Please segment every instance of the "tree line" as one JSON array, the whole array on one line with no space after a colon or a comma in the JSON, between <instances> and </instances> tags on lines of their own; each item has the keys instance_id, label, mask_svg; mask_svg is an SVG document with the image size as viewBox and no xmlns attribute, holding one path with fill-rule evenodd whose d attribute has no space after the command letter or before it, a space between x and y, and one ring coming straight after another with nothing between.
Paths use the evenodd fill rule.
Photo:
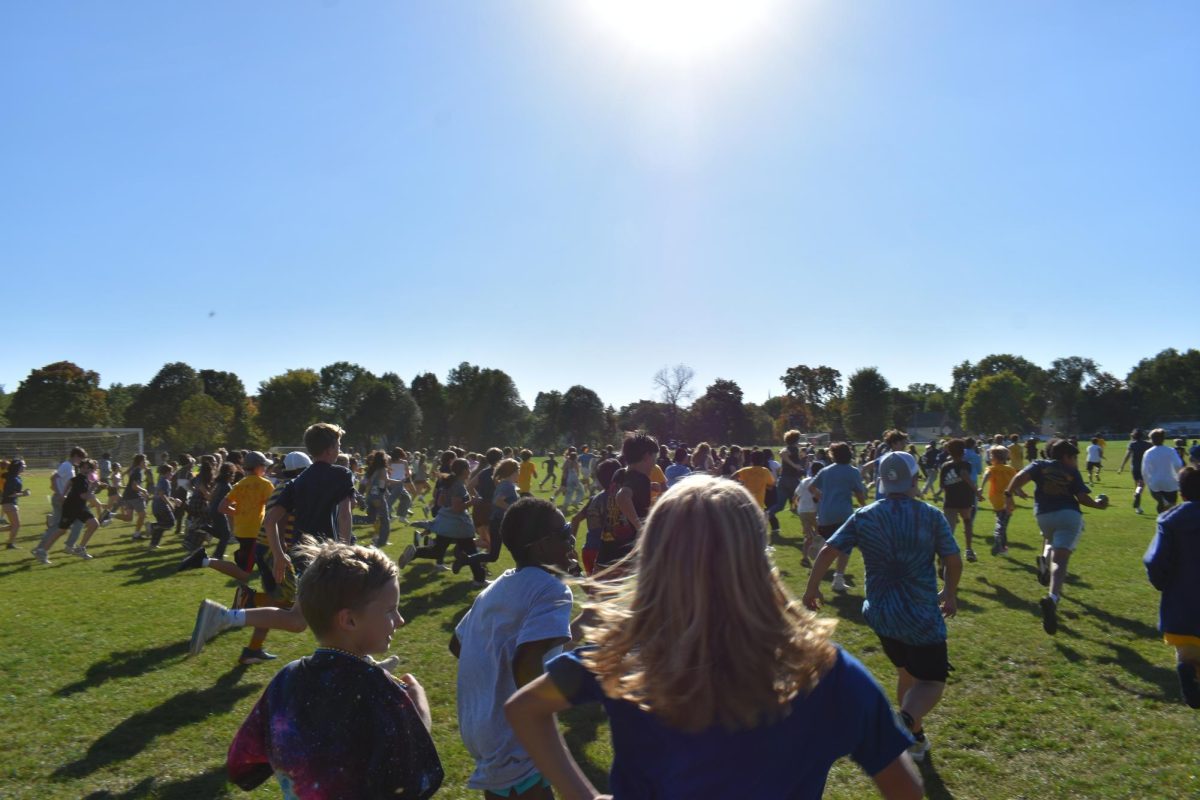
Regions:
<instances>
[{"instance_id":1,"label":"tree line","mask_svg":"<svg viewBox=\"0 0 1200 800\"><path fill-rule=\"evenodd\" d=\"M464 362L450 370L444 383L433 373L418 374L407 383L392 371L377 375L351 362L337 362L318 369L291 369L261 382L251 395L237 374L175 362L164 365L148 383L102 387L99 374L65 360L33 370L11 394L0 389L0 427L141 427L149 447L201 452L223 444L252 448L299 443L301 431L317 420L332 421L348 429L348 444L361 449L393 445L439 447L451 442L476 449L503 442L541 448L615 441L622 430L644 429L664 440L759 443L778 439L784 430L829 431L837 438L871 439L890 427L907 428L917 414L933 414L952 427L976 433L1036 431L1047 418L1064 431L1122 430L1196 412L1200 392L1200 350L1165 350L1136 364L1123 380L1103 370L1092 359L1072 356L1056 359L1045 369L1018 355L998 354L954 366L948 389L929 382L894 388L875 366L859 369L844 379L840 371L827 365L789 367L781 378L787 392L758 404L747 401L737 382L718 377L696 398L693 371L683 364L662 368L649 383L655 396L615 408L586 386L538 392L530 409L507 372Z\"/></svg>"}]
</instances>

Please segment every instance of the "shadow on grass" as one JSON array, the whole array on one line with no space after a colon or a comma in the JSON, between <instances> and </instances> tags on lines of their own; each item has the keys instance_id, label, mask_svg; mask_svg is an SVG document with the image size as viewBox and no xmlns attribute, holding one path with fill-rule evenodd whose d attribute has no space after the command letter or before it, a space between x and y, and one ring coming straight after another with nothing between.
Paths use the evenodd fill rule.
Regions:
<instances>
[{"instance_id":1,"label":"shadow on grass","mask_svg":"<svg viewBox=\"0 0 1200 800\"><path fill-rule=\"evenodd\" d=\"M835 594L826 598L825 606L836 607L839 619L850 621L856 624L866 625L862 612L863 597L850 594Z\"/></svg>"},{"instance_id":2,"label":"shadow on grass","mask_svg":"<svg viewBox=\"0 0 1200 800\"><path fill-rule=\"evenodd\" d=\"M589 781L602 793L608 790L608 767L596 763L585 755L586 748L597 740L600 725L606 720L606 715L601 704L589 704L572 708L558 715L564 738L572 754Z\"/></svg>"},{"instance_id":3,"label":"shadow on grass","mask_svg":"<svg viewBox=\"0 0 1200 800\"><path fill-rule=\"evenodd\" d=\"M162 800L191 800L195 798L208 798L220 796L227 785L226 768L222 765L210 769L200 774L172 781L162 782L153 777L147 777L125 791L118 793L106 790L94 792L85 796L82 800L130 800L152 797Z\"/></svg>"},{"instance_id":4,"label":"shadow on grass","mask_svg":"<svg viewBox=\"0 0 1200 800\"><path fill-rule=\"evenodd\" d=\"M1125 630L1139 638L1158 639L1162 636L1155 627L1143 621L1120 616L1069 596L1064 596L1064 600L1079 607L1085 616L1091 617L1107 625Z\"/></svg>"},{"instance_id":5,"label":"shadow on grass","mask_svg":"<svg viewBox=\"0 0 1200 800\"><path fill-rule=\"evenodd\" d=\"M993 600L1008 608L1023 611L1040 616L1040 610L1037 602L1022 597L1012 592L1005 587L992 582L985 576L979 576L976 580L990 589L992 593L990 597L980 592L980 596Z\"/></svg>"},{"instance_id":6,"label":"shadow on grass","mask_svg":"<svg viewBox=\"0 0 1200 800\"><path fill-rule=\"evenodd\" d=\"M1131 677L1157 688L1158 693L1148 692L1133 686L1128 686L1112 676L1105 676L1105 681L1118 690L1140 698L1154 700L1174 705L1177 701L1178 689L1177 673L1175 669L1165 667L1149 662L1138 652L1127 646L1108 641L1098 642L1113 649L1113 655L1095 658L1096 664L1120 666Z\"/></svg>"},{"instance_id":7,"label":"shadow on grass","mask_svg":"<svg viewBox=\"0 0 1200 800\"><path fill-rule=\"evenodd\" d=\"M213 715L228 712L241 700L261 688L261 684L239 684L246 667L237 667L219 678L215 685L206 689L183 692L169 698L154 708L136 713L124 720L91 744L84 756L55 770L53 778L83 778L113 764L126 760L142 752L156 739L186 726L202 722Z\"/></svg>"},{"instance_id":8,"label":"shadow on grass","mask_svg":"<svg viewBox=\"0 0 1200 800\"><path fill-rule=\"evenodd\" d=\"M56 696L65 697L99 686L108 681L119 678L139 676L147 672L165 665L167 661L181 657L187 653L189 646L189 641L179 641L146 650L123 651L110 653L107 657L89 667L84 677L80 680L62 687L55 692Z\"/></svg>"},{"instance_id":9,"label":"shadow on grass","mask_svg":"<svg viewBox=\"0 0 1200 800\"><path fill-rule=\"evenodd\" d=\"M18 573L30 571L36 562L30 557L29 559L10 565L0 570L0 577L5 577Z\"/></svg>"},{"instance_id":10,"label":"shadow on grass","mask_svg":"<svg viewBox=\"0 0 1200 800\"><path fill-rule=\"evenodd\" d=\"M442 629L448 633L454 633L459 623L470 609L471 606L468 604L455 613L452 618L442 623Z\"/></svg>"},{"instance_id":11,"label":"shadow on grass","mask_svg":"<svg viewBox=\"0 0 1200 800\"><path fill-rule=\"evenodd\" d=\"M918 763L918 768L924 783L925 797L931 800L954 800L954 796L946 786L936 768L934 757L932 753L927 753L924 759Z\"/></svg>"},{"instance_id":12,"label":"shadow on grass","mask_svg":"<svg viewBox=\"0 0 1200 800\"><path fill-rule=\"evenodd\" d=\"M1091 584L1080 578L1069 570L1064 582L1066 585L1082 589L1092 589ZM1025 560L1010 559L1009 560L1012 569L1019 569L1036 576L1037 572L1036 565Z\"/></svg>"}]
</instances>

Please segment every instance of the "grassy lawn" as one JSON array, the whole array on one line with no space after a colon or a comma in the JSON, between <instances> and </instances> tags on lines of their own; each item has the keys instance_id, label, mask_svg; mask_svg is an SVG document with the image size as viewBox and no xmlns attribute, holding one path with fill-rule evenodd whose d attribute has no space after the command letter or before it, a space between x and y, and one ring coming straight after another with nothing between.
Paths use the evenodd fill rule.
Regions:
<instances>
[{"instance_id":1,"label":"grassy lawn","mask_svg":"<svg viewBox=\"0 0 1200 800\"><path fill-rule=\"evenodd\" d=\"M1020 509L1010 527L1010 557L990 557L983 541L979 563L965 565L958 617L949 623L953 673L944 701L926 722L934 748L923 770L930 798L1179 798L1200 796L1200 715L1180 703L1172 656L1155 631L1157 595L1146 581L1140 559L1154 530L1153 513L1138 517L1130 510L1131 480L1108 469L1099 488L1114 500L1108 512L1086 511L1087 526L1061 606L1059 634L1049 638L1040 627L1034 557L1039 540L1029 508ZM0 798L195 798L243 795L224 783L223 760L231 736L273 674L273 666L235 667L248 630L220 635L198 658L186 659L187 641L198 602L206 596L229 603L233 585L210 570L174 573L183 551L171 534L158 552L129 541L130 525L119 522L97 532L91 547L96 559L87 563L56 550L51 567L35 563L28 552L40 535L48 504L44 495L22 499L23 527L17 551L0 551L0 709L0 739L7 755L0 764ZM438 797L475 797L464 788L472 766L458 738L455 707L455 663L445 647L452 628L475 594L467 576L436 572L430 563L417 563L403 574L401 610L409 624L396 636L394 651L429 690L446 781ZM833 595L824 613L840 617L837 639L867 664L892 692L892 670L860 615L860 588L841 598ZM604 715L595 709L579 709L562 720L574 752L598 784L610 759ZM798 518L788 514L774 556L789 585L800 595L807 572L800 567ZM853 762L841 762L831 772L827 798L861 798L874 793ZM267 645L284 663L312 651L311 636L275 633ZM395 558L409 539L409 529L399 526L388 549ZM27 474L26 485L42 492L49 473ZM253 797L278 797L277 786L268 782ZM989 532L993 515L981 510L978 527ZM861 588L861 561L855 558L849 571Z\"/></svg>"}]
</instances>

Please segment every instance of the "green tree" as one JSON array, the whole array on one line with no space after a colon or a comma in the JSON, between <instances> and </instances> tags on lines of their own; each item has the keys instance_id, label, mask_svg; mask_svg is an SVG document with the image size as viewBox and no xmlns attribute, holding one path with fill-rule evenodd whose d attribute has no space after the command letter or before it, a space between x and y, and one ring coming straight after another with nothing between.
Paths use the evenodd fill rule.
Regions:
<instances>
[{"instance_id":1,"label":"green tree","mask_svg":"<svg viewBox=\"0 0 1200 800\"><path fill-rule=\"evenodd\" d=\"M991 354L974 364L966 360L952 370L952 382L949 394L949 410L959 415L968 390L973 383L985 377L1008 372L1019 378L1028 388L1027 404L1021 413L1037 426L1044 415L1049 401L1048 388L1049 375L1046 370L1022 357L1009 354ZM944 406L940 408L931 407L924 410L943 410Z\"/></svg>"},{"instance_id":2,"label":"green tree","mask_svg":"<svg viewBox=\"0 0 1200 800\"><path fill-rule=\"evenodd\" d=\"M586 387L576 385L569 388L563 395L560 417L560 427L572 444L578 446L595 441L603 432L605 428L604 405L596 392Z\"/></svg>"},{"instance_id":3,"label":"green tree","mask_svg":"<svg viewBox=\"0 0 1200 800\"><path fill-rule=\"evenodd\" d=\"M449 444L449 412L445 388L435 374L426 372L414 377L410 385L410 391L421 412L421 426L418 439L423 446L440 448Z\"/></svg>"},{"instance_id":4,"label":"green tree","mask_svg":"<svg viewBox=\"0 0 1200 800\"><path fill-rule=\"evenodd\" d=\"M320 380L318 374L310 369L293 369L264 381L260 385L257 401L259 411L258 423L269 440L277 444L290 444L299 442L306 428L318 421L320 414Z\"/></svg>"},{"instance_id":5,"label":"green tree","mask_svg":"<svg viewBox=\"0 0 1200 800\"><path fill-rule=\"evenodd\" d=\"M375 387L377 379L374 375L359 365L342 361L321 368L320 373L321 401L321 413L323 418L336 424L346 426L357 411L368 391Z\"/></svg>"},{"instance_id":6,"label":"green tree","mask_svg":"<svg viewBox=\"0 0 1200 800\"><path fill-rule=\"evenodd\" d=\"M258 424L258 411L256 401L252 398L246 397L234 410L233 420L229 429L229 439L226 444L230 447L257 450L264 450L270 446L266 436Z\"/></svg>"},{"instance_id":7,"label":"green tree","mask_svg":"<svg viewBox=\"0 0 1200 800\"><path fill-rule=\"evenodd\" d=\"M201 369L198 374L201 381L203 393L233 410L237 409L247 396L244 384L238 376L231 372L206 369Z\"/></svg>"},{"instance_id":8,"label":"green tree","mask_svg":"<svg viewBox=\"0 0 1200 800\"><path fill-rule=\"evenodd\" d=\"M891 407L891 388L889 383L875 367L867 367L859 370L850 376L847 386L844 424L849 435L856 441L864 441L879 437L892 422Z\"/></svg>"},{"instance_id":9,"label":"green tree","mask_svg":"<svg viewBox=\"0 0 1200 800\"><path fill-rule=\"evenodd\" d=\"M365 388L354 412L347 422L347 429L350 441L359 443L366 449L403 444L411 445L420 425L420 410L402 380L393 373L386 373L379 378L372 378Z\"/></svg>"},{"instance_id":10,"label":"green tree","mask_svg":"<svg viewBox=\"0 0 1200 800\"><path fill-rule=\"evenodd\" d=\"M109 412L104 392L99 385L99 376L96 372L85 370L71 362L61 361L34 370L21 382L9 401L7 416L14 427L97 427L109 424Z\"/></svg>"},{"instance_id":11,"label":"green tree","mask_svg":"<svg viewBox=\"0 0 1200 800\"><path fill-rule=\"evenodd\" d=\"M752 444L756 432L743 400L743 392L736 382L724 379L717 379L708 387L703 395L694 402L687 415L685 426L689 440L696 442L704 440L716 444L725 443Z\"/></svg>"},{"instance_id":12,"label":"green tree","mask_svg":"<svg viewBox=\"0 0 1200 800\"><path fill-rule=\"evenodd\" d=\"M175 424L180 410L188 399L203 392L203 384L195 370L184 362L173 362L163 366L154 377L138 394L128 407L125 416L127 425L144 428L148 447L156 447L165 443L168 429Z\"/></svg>"},{"instance_id":13,"label":"green tree","mask_svg":"<svg viewBox=\"0 0 1200 800\"><path fill-rule=\"evenodd\" d=\"M532 440L531 444L539 449L552 448L557 448L561 438L560 419L563 397L562 393L556 390L546 392L539 392L536 397L532 414L531 434Z\"/></svg>"},{"instance_id":14,"label":"green tree","mask_svg":"<svg viewBox=\"0 0 1200 800\"><path fill-rule=\"evenodd\" d=\"M1137 416L1137 422L1144 425L1152 425L1176 416L1190 415L1193 419L1197 414L1197 399L1200 395L1200 350L1190 349L1182 353L1172 348L1161 351L1153 357L1141 360L1128 374L1126 381Z\"/></svg>"},{"instance_id":15,"label":"green tree","mask_svg":"<svg viewBox=\"0 0 1200 800\"><path fill-rule=\"evenodd\" d=\"M8 427L9 425L7 418L8 409L11 402L12 395L6 392L3 385L0 385L0 427Z\"/></svg>"},{"instance_id":16,"label":"green tree","mask_svg":"<svg viewBox=\"0 0 1200 800\"><path fill-rule=\"evenodd\" d=\"M464 362L449 372L446 385L446 397L451 437L465 447L480 449L511 441L523 441L530 410L525 406L511 377L501 370L480 367Z\"/></svg>"},{"instance_id":17,"label":"green tree","mask_svg":"<svg viewBox=\"0 0 1200 800\"><path fill-rule=\"evenodd\" d=\"M664 403L652 400L640 400L622 407L617 414L617 423L621 431L644 431L656 437L661 441L666 437L670 426L669 420L670 408Z\"/></svg>"},{"instance_id":18,"label":"green tree","mask_svg":"<svg viewBox=\"0 0 1200 800\"><path fill-rule=\"evenodd\" d=\"M1002 372L996 375L990 375L975 382L967 391L962 408L962 423L965 429L971 432L983 434L1005 433L1028 430L1033 422L1025 416L1029 391L1028 386L1012 372Z\"/></svg>"},{"instance_id":19,"label":"green tree","mask_svg":"<svg viewBox=\"0 0 1200 800\"><path fill-rule=\"evenodd\" d=\"M1083 396L1079 413L1080 431L1093 432L1105 429L1119 431L1129 430L1137 425L1137 415L1132 393L1127 385L1110 373L1101 371L1084 385Z\"/></svg>"},{"instance_id":20,"label":"green tree","mask_svg":"<svg viewBox=\"0 0 1200 800\"><path fill-rule=\"evenodd\" d=\"M234 418L234 409L205 394L196 394L186 400L179 410L175 422L167 429L165 441L173 452L211 452L228 441L230 428Z\"/></svg>"},{"instance_id":21,"label":"green tree","mask_svg":"<svg viewBox=\"0 0 1200 800\"><path fill-rule=\"evenodd\" d=\"M144 387L142 384L132 384L128 385L116 383L110 385L106 391L106 400L108 407L110 424L115 427L129 426L136 427L127 421L128 409L136 399Z\"/></svg>"},{"instance_id":22,"label":"green tree","mask_svg":"<svg viewBox=\"0 0 1200 800\"><path fill-rule=\"evenodd\" d=\"M1083 388L1086 379L1093 378L1100 372L1093 359L1073 356L1053 360L1047 374L1047 388L1056 414L1065 430L1073 432L1077 430L1079 410L1084 396Z\"/></svg>"},{"instance_id":23,"label":"green tree","mask_svg":"<svg viewBox=\"0 0 1200 800\"><path fill-rule=\"evenodd\" d=\"M805 408L804 421L807 425L831 425L834 416L831 412L831 405L842 399L841 374L838 370L825 366L810 367L806 365L798 365L788 369L781 379L789 396ZM792 411L798 415L800 411Z\"/></svg>"}]
</instances>

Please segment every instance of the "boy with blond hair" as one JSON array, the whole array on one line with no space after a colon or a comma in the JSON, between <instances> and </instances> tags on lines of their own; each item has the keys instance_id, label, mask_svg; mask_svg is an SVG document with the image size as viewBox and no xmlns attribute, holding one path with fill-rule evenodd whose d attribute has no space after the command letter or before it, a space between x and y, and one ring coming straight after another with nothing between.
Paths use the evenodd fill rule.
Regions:
<instances>
[{"instance_id":1,"label":"boy with blond hair","mask_svg":"<svg viewBox=\"0 0 1200 800\"><path fill-rule=\"evenodd\" d=\"M299 606L319 645L313 654L286 665L273 679L237 733L228 752L226 766L230 781L249 791L274 775L288 798L371 797L429 798L439 789L444 775L431 734L431 711L423 688L414 676L393 677L369 657L387 650L396 629L405 623L398 611L399 589L397 566L381 551L330 541L309 540L298 548L310 562L299 582Z\"/></svg>"},{"instance_id":2,"label":"boy with blond hair","mask_svg":"<svg viewBox=\"0 0 1200 800\"><path fill-rule=\"evenodd\" d=\"M1012 515L1007 509L1005 492L1018 471L1009 464L1010 450L1002 445L996 445L989 449L990 464L984 474L978 496L981 501L986 491L987 497L993 508L996 518L991 554L995 556L1007 553L1007 528Z\"/></svg>"}]
</instances>

